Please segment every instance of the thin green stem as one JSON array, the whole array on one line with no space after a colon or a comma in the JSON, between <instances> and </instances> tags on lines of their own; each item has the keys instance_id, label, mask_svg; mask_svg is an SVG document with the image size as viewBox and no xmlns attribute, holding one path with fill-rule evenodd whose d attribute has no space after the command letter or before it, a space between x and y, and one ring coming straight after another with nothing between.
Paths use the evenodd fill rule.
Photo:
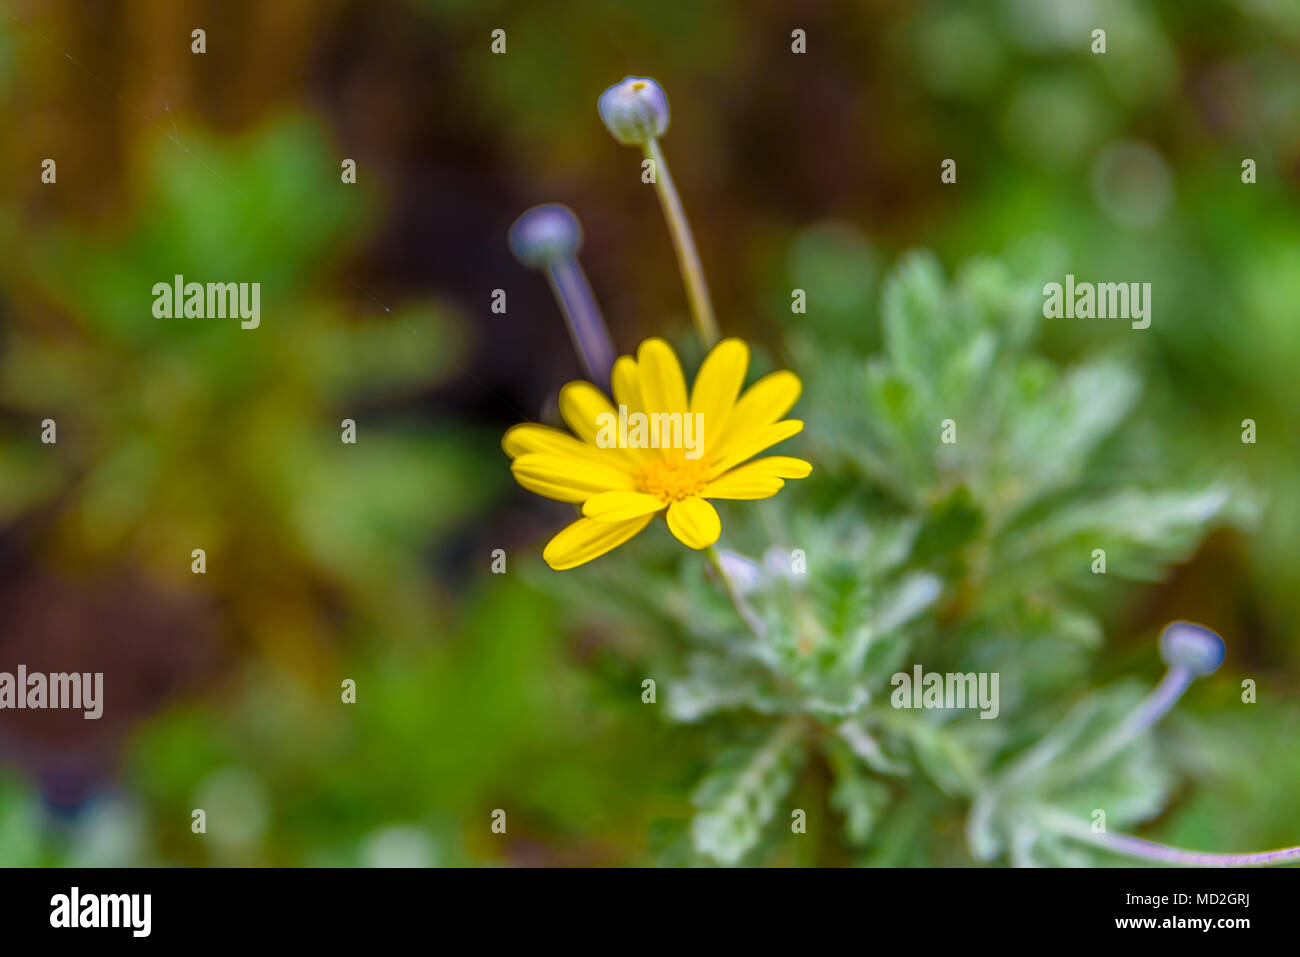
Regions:
<instances>
[{"instance_id":1,"label":"thin green stem","mask_svg":"<svg viewBox=\"0 0 1300 957\"><path fill-rule=\"evenodd\" d=\"M712 349L719 339L719 333L703 271L690 227L662 151L656 139L651 139L644 146L645 156L654 163L654 182L670 232L697 332L706 350Z\"/></svg>"},{"instance_id":2,"label":"thin green stem","mask_svg":"<svg viewBox=\"0 0 1300 957\"><path fill-rule=\"evenodd\" d=\"M716 546L710 546L706 551L707 556L715 572L737 612L757 638L763 638L766 632L766 626L755 610L740 594L722 564L721 556Z\"/></svg>"}]
</instances>

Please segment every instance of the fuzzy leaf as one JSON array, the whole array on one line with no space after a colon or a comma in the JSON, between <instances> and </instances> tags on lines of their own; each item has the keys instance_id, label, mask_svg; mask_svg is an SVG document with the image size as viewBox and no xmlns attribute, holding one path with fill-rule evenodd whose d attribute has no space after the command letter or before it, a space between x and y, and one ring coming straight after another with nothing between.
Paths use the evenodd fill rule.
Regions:
<instances>
[{"instance_id":1,"label":"fuzzy leaf","mask_svg":"<svg viewBox=\"0 0 1300 957\"><path fill-rule=\"evenodd\" d=\"M758 844L764 829L775 816L780 802L792 787L802 752L795 725L781 725L760 743L754 746L731 748L721 754L710 772L700 783L692 799L698 810L692 822L692 837L696 851L725 865L736 865Z\"/></svg>"}]
</instances>

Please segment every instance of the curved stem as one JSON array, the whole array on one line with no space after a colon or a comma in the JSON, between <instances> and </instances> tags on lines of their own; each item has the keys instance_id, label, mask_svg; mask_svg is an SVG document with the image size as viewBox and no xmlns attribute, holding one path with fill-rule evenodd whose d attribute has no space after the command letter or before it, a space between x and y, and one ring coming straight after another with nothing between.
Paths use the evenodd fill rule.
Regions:
<instances>
[{"instance_id":1,"label":"curved stem","mask_svg":"<svg viewBox=\"0 0 1300 957\"><path fill-rule=\"evenodd\" d=\"M1074 762L1070 772L1077 779L1102 764L1134 740L1137 736L1160 720L1176 703L1194 679L1193 674L1186 668L1175 666L1168 670L1156 688L1103 738Z\"/></svg>"},{"instance_id":2,"label":"curved stem","mask_svg":"<svg viewBox=\"0 0 1300 957\"><path fill-rule=\"evenodd\" d=\"M728 575L722 563L720 554L715 546L710 546L706 552L709 560L716 574L722 583L725 590L740 616L757 638L763 638L766 632L766 626L751 605L741 596L734 583Z\"/></svg>"},{"instance_id":3,"label":"curved stem","mask_svg":"<svg viewBox=\"0 0 1300 957\"><path fill-rule=\"evenodd\" d=\"M718 341L719 335L708 289L690 227L665 159L657 140L651 139L644 145L645 156L654 162L654 183L670 232L697 332L706 350L711 349Z\"/></svg>"},{"instance_id":4,"label":"curved stem","mask_svg":"<svg viewBox=\"0 0 1300 957\"><path fill-rule=\"evenodd\" d=\"M594 294L578 260L569 258L552 263L547 270L547 277L566 321L575 349L589 378L604 391L609 392L612 367L616 358L614 349Z\"/></svg>"},{"instance_id":5,"label":"curved stem","mask_svg":"<svg viewBox=\"0 0 1300 957\"><path fill-rule=\"evenodd\" d=\"M1088 823L1055 809L1044 809L1039 815L1040 821L1052 830L1065 836L1094 845L1124 856L1163 863L1207 867L1244 867L1267 866L1290 862L1300 862L1300 846L1266 851L1246 853L1222 853L1191 851L1121 833L1094 833Z\"/></svg>"}]
</instances>

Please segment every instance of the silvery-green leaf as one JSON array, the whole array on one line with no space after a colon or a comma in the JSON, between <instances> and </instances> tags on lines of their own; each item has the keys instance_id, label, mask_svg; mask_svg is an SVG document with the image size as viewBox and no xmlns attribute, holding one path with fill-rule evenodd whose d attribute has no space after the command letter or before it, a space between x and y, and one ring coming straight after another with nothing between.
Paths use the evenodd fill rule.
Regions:
<instances>
[{"instance_id":1,"label":"silvery-green leaf","mask_svg":"<svg viewBox=\"0 0 1300 957\"><path fill-rule=\"evenodd\" d=\"M776 815L782 800L792 787L802 754L797 725L785 724L777 727L764 738L748 746L730 748L719 756L712 769L700 783L692 799L698 810L692 822L691 832L696 852L725 865L736 865L758 844L764 829Z\"/></svg>"}]
</instances>

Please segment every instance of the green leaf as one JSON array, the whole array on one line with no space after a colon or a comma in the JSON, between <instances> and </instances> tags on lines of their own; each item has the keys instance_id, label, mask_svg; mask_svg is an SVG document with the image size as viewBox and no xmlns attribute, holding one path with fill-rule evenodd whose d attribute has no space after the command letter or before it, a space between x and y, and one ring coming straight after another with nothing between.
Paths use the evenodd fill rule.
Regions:
<instances>
[{"instance_id":1,"label":"green leaf","mask_svg":"<svg viewBox=\"0 0 1300 957\"><path fill-rule=\"evenodd\" d=\"M1088 459L1100 441L1110 434L1133 407L1140 390L1139 379L1127 362L1114 359L1100 359L1073 367L1060 382L1043 396L1024 396L1014 427L1009 435L999 468L1016 487L1015 501L1022 503L1032 500L1047 491L1072 485L1081 479Z\"/></svg>"},{"instance_id":2,"label":"green leaf","mask_svg":"<svg viewBox=\"0 0 1300 957\"><path fill-rule=\"evenodd\" d=\"M882 319L886 351L895 368L908 380L919 385L928 382L969 339L970 328L960 317L947 307L947 287L942 268L932 253L917 251L906 255L887 279L884 285Z\"/></svg>"},{"instance_id":3,"label":"green leaf","mask_svg":"<svg viewBox=\"0 0 1300 957\"><path fill-rule=\"evenodd\" d=\"M698 810L692 822L692 838L697 852L726 865L738 864L760 842L763 830L774 818L781 802L793 785L798 765L803 755L797 724L789 723L777 727L766 739L754 745L730 748L719 756L712 769L700 783L692 799Z\"/></svg>"},{"instance_id":4,"label":"green leaf","mask_svg":"<svg viewBox=\"0 0 1300 957\"><path fill-rule=\"evenodd\" d=\"M1251 519L1255 505L1248 495L1219 483L1202 489L1183 491L1148 491L1125 489L1103 497L1054 509L1049 515L1025 518L998 542L995 565L1009 572L995 587L1003 591L1017 591L1040 584L1068 581L1087 582L1091 577L1092 550L1101 548L1106 554L1106 573L1133 580L1157 580L1169 564L1187 558L1209 525Z\"/></svg>"},{"instance_id":5,"label":"green leaf","mask_svg":"<svg viewBox=\"0 0 1300 957\"><path fill-rule=\"evenodd\" d=\"M868 843L884 809L889 805L890 791L884 784L871 778L853 763L847 763L842 767L836 769L836 779L830 794L830 805L843 816L845 832L848 843L853 846L864 846Z\"/></svg>"}]
</instances>

